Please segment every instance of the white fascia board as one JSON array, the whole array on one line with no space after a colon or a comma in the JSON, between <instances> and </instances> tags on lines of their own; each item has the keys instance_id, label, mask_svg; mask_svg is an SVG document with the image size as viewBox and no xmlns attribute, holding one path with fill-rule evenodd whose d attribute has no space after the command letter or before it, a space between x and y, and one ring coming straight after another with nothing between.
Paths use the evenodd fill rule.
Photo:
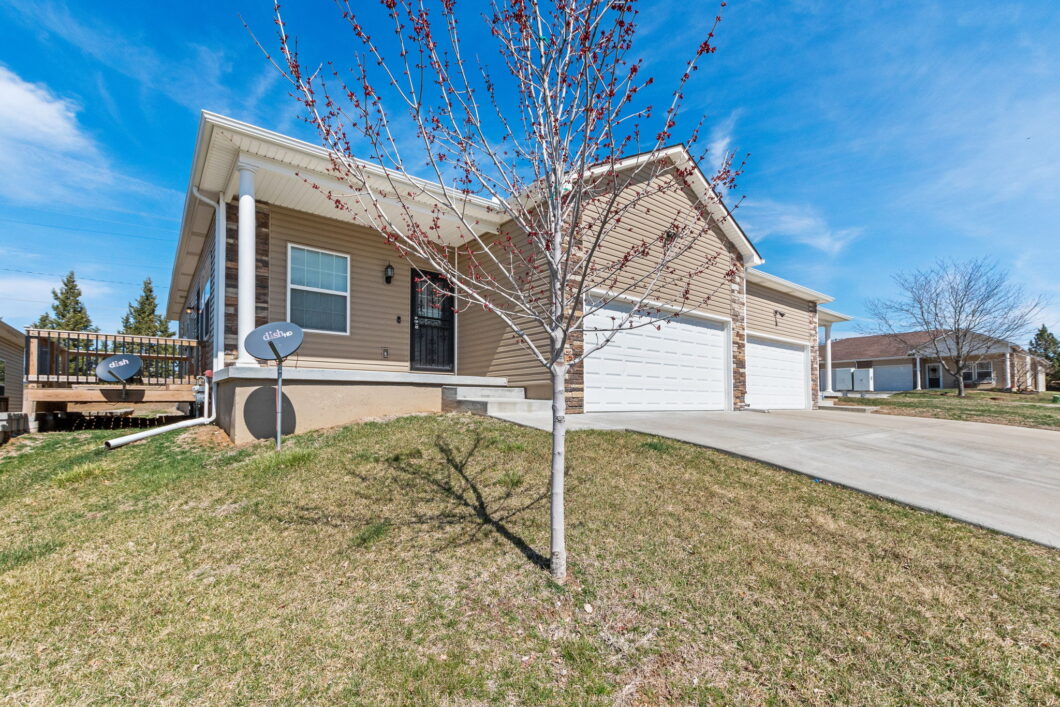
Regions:
<instances>
[{"instance_id":1,"label":"white fascia board","mask_svg":"<svg viewBox=\"0 0 1060 707\"><path fill-rule=\"evenodd\" d=\"M830 323L847 322L853 320L853 316L843 314L833 310L822 307L818 307L818 311L819 323Z\"/></svg>"},{"instance_id":2,"label":"white fascia board","mask_svg":"<svg viewBox=\"0 0 1060 707\"><path fill-rule=\"evenodd\" d=\"M643 306L653 308L679 316L686 316L720 323L731 324L731 317L719 315L700 310L684 310L679 306L666 303L656 300L643 300ZM613 294L603 288L592 288L589 293L589 297L596 296L604 298L608 298L617 303L634 305L642 302L639 296L625 294Z\"/></svg>"},{"instance_id":3,"label":"white fascia board","mask_svg":"<svg viewBox=\"0 0 1060 707\"><path fill-rule=\"evenodd\" d=\"M194 211L201 202L193 193L193 187L197 187L199 178L205 161L207 149L212 137L213 125L207 120L208 112L201 111L188 186L186 192L177 246L172 267L169 292L166 307L166 315L169 320L178 320L183 304L183 297L177 296L184 290L180 287L182 279L190 282L190 278L183 278L179 271L190 234L190 225L193 219Z\"/></svg>"},{"instance_id":4,"label":"white fascia board","mask_svg":"<svg viewBox=\"0 0 1060 707\"><path fill-rule=\"evenodd\" d=\"M307 155L324 161L330 165L330 151L323 147L273 131L204 110L202 118L212 124L257 140ZM420 188L487 208L496 208L500 205L497 200L471 195L465 195L457 190L449 189L429 180L403 174L389 170L380 165L355 158L355 162L368 173L385 178L408 183Z\"/></svg>"},{"instance_id":5,"label":"white fascia board","mask_svg":"<svg viewBox=\"0 0 1060 707\"><path fill-rule=\"evenodd\" d=\"M755 269L748 269L747 274L748 281L758 284L771 289L787 293L819 304L833 302L834 298L819 292L784 279Z\"/></svg>"}]
</instances>

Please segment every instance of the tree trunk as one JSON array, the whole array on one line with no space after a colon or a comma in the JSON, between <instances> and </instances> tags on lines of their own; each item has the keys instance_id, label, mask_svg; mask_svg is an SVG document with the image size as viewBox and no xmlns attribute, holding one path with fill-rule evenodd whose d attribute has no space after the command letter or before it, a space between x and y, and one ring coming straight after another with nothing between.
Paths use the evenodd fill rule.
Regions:
<instances>
[{"instance_id":1,"label":"tree trunk","mask_svg":"<svg viewBox=\"0 0 1060 707\"><path fill-rule=\"evenodd\" d=\"M966 392L965 383L963 375L963 371L958 371L956 378L957 383L958 397L966 397Z\"/></svg>"},{"instance_id":2,"label":"tree trunk","mask_svg":"<svg viewBox=\"0 0 1060 707\"><path fill-rule=\"evenodd\" d=\"M566 420L565 415L565 385L566 365L556 365L551 368L552 382L552 459L550 483L551 500L550 513L551 529L550 552L550 568L553 579L562 583L566 577L565 516L564 505Z\"/></svg>"}]
</instances>

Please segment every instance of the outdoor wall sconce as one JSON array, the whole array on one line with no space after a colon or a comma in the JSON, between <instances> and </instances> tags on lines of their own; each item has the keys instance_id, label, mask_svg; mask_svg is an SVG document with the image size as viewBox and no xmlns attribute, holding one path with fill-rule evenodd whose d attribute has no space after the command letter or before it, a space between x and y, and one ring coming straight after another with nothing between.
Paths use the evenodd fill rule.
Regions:
<instances>
[{"instance_id":1,"label":"outdoor wall sconce","mask_svg":"<svg viewBox=\"0 0 1060 707\"><path fill-rule=\"evenodd\" d=\"M779 310L774 310L774 313L775 317L784 318L786 313Z\"/></svg>"},{"instance_id":2,"label":"outdoor wall sconce","mask_svg":"<svg viewBox=\"0 0 1060 707\"><path fill-rule=\"evenodd\" d=\"M664 235L664 244L668 246L674 243L678 237L678 233L674 230L667 230Z\"/></svg>"},{"instance_id":3,"label":"outdoor wall sconce","mask_svg":"<svg viewBox=\"0 0 1060 707\"><path fill-rule=\"evenodd\" d=\"M185 314L193 314L195 313L195 309L191 306L187 306L184 310Z\"/></svg>"},{"instance_id":4,"label":"outdoor wall sconce","mask_svg":"<svg viewBox=\"0 0 1060 707\"><path fill-rule=\"evenodd\" d=\"M384 277L386 284L391 284L395 273L394 267L389 263L385 266L384 273Z\"/></svg>"}]
</instances>

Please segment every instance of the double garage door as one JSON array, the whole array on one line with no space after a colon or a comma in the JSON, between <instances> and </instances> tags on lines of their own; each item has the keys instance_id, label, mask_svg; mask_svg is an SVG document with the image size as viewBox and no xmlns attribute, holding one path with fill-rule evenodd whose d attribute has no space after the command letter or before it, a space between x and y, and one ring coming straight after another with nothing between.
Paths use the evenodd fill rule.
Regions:
<instances>
[{"instance_id":1,"label":"double garage door","mask_svg":"<svg viewBox=\"0 0 1060 707\"><path fill-rule=\"evenodd\" d=\"M728 338L726 326L721 323L684 316L661 324L658 329L652 325L620 331L609 344L586 359L584 368L585 412L677 410L725 410L728 402ZM628 309L610 307L588 315L585 325L585 346L589 347L606 334L592 331L609 329L615 320L628 314Z\"/></svg>"}]
</instances>

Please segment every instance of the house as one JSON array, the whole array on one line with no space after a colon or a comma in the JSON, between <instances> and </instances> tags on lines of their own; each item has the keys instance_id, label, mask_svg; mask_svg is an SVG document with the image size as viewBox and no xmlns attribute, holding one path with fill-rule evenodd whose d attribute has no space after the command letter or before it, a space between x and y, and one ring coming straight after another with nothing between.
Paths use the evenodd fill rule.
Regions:
<instances>
[{"instance_id":1,"label":"house","mask_svg":"<svg viewBox=\"0 0 1060 707\"><path fill-rule=\"evenodd\" d=\"M206 111L200 121L167 307L167 316L179 322L181 336L199 340L204 369L213 369L219 423L237 443L272 433L274 371L248 356L241 343L254 326L287 319L306 329L303 347L284 365L285 429L301 431L372 417L443 409L443 387L450 398L464 391L486 398L505 388L531 401L549 399L549 377L496 316L478 307L463 307L434 290L414 284L413 270L375 230L356 223L320 193L327 188L350 190L328 174L329 155L320 147ZM763 260L736 221L712 213L701 219L713 246L725 255L724 265L695 283L700 293L713 293L703 310L686 313L657 330L652 326L625 332L570 374L568 411L731 410L748 407L806 409L818 402L818 329L849 318L819 307L833 298L758 270ZM490 201L454 194L472 216L499 234L504 226ZM675 206L661 199L636 226L655 239ZM443 219L433 231L440 243L457 243L458 226ZM690 185L673 190L688 199L710 186L697 169ZM665 153L675 163L691 160L682 146ZM731 268L737 274L730 284L720 274Z\"/></svg>"},{"instance_id":2,"label":"house","mask_svg":"<svg viewBox=\"0 0 1060 707\"><path fill-rule=\"evenodd\" d=\"M832 386L825 391L901 391L927 389L957 388L957 380L948 372L937 354L951 351L946 332L918 331L900 334L889 334L854 337L829 342L833 364ZM975 346L974 364L962 374L967 387L1045 391L1048 363L1010 342L979 336L980 342Z\"/></svg>"},{"instance_id":3,"label":"house","mask_svg":"<svg viewBox=\"0 0 1060 707\"><path fill-rule=\"evenodd\" d=\"M25 342L25 333L0 320L0 413L13 412L20 412L22 408L23 373Z\"/></svg>"}]
</instances>

